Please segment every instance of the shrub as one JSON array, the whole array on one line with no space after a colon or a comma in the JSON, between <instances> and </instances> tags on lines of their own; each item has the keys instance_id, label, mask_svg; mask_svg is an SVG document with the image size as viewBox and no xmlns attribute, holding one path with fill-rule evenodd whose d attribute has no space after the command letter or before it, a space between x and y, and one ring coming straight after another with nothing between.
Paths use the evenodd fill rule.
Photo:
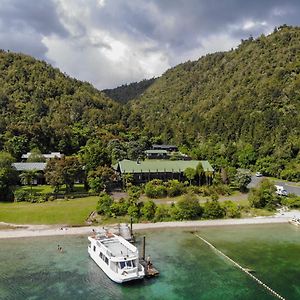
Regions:
<instances>
[{"instance_id":1,"label":"shrub","mask_svg":"<svg viewBox=\"0 0 300 300\"><path fill-rule=\"evenodd\" d=\"M148 200L150 201L146 201L141 209L141 214L148 220L152 220L154 218L157 206L156 205L152 200Z\"/></svg>"},{"instance_id":2,"label":"shrub","mask_svg":"<svg viewBox=\"0 0 300 300\"><path fill-rule=\"evenodd\" d=\"M241 215L240 209L238 205L235 203L231 201L224 201L222 204L224 211L226 217L231 218L239 218Z\"/></svg>"},{"instance_id":3,"label":"shrub","mask_svg":"<svg viewBox=\"0 0 300 300\"><path fill-rule=\"evenodd\" d=\"M162 180L155 179L153 180L148 182L145 186L145 191L146 195L150 198L159 198L166 197L167 193L167 189L166 188L163 184Z\"/></svg>"},{"instance_id":4,"label":"shrub","mask_svg":"<svg viewBox=\"0 0 300 300\"><path fill-rule=\"evenodd\" d=\"M109 195L108 194L103 192L102 194L101 192L98 202L97 207L96 209L98 213L103 215L110 216L111 216L111 206L113 203L113 198Z\"/></svg>"},{"instance_id":5,"label":"shrub","mask_svg":"<svg viewBox=\"0 0 300 300\"><path fill-rule=\"evenodd\" d=\"M132 186L128 188L127 192L130 198L139 199L141 194L141 188L137 186Z\"/></svg>"},{"instance_id":6,"label":"shrub","mask_svg":"<svg viewBox=\"0 0 300 300\"><path fill-rule=\"evenodd\" d=\"M27 191L20 189L22 190L16 190L14 193L14 200L17 202L26 201L30 201L30 193Z\"/></svg>"},{"instance_id":7,"label":"shrub","mask_svg":"<svg viewBox=\"0 0 300 300\"><path fill-rule=\"evenodd\" d=\"M188 220L189 219L196 219L200 217L201 217L203 211L199 204L199 202L197 198L194 194L187 194L182 197L177 203L176 208L177 206L177 217L176 219Z\"/></svg>"},{"instance_id":8,"label":"shrub","mask_svg":"<svg viewBox=\"0 0 300 300\"><path fill-rule=\"evenodd\" d=\"M238 171L235 177L234 185L235 185L237 189L238 189L242 192L247 192L247 186L251 181L251 177L250 173L242 171Z\"/></svg>"},{"instance_id":9,"label":"shrub","mask_svg":"<svg viewBox=\"0 0 300 300\"><path fill-rule=\"evenodd\" d=\"M128 208L128 215L134 220L138 220L139 218L139 207L136 205L130 205Z\"/></svg>"},{"instance_id":10,"label":"shrub","mask_svg":"<svg viewBox=\"0 0 300 300\"><path fill-rule=\"evenodd\" d=\"M130 203L123 198L122 198L117 202L112 203L111 207L110 207L112 215L115 216L122 216L126 215L128 210L129 204Z\"/></svg>"},{"instance_id":11,"label":"shrub","mask_svg":"<svg viewBox=\"0 0 300 300\"><path fill-rule=\"evenodd\" d=\"M285 169L280 173L280 177L285 180L294 181L296 182L300 180L300 167L297 168L299 169Z\"/></svg>"},{"instance_id":12,"label":"shrub","mask_svg":"<svg viewBox=\"0 0 300 300\"><path fill-rule=\"evenodd\" d=\"M254 207L255 208L263 208L265 207L270 210L275 209L276 204L279 203L279 199L275 194L275 190L274 184L267 179L263 179L258 187L258 188L251 189L248 199L250 206Z\"/></svg>"},{"instance_id":13,"label":"shrub","mask_svg":"<svg viewBox=\"0 0 300 300\"><path fill-rule=\"evenodd\" d=\"M289 197L283 198L281 202L282 204L283 205L288 206L290 208L300 208L300 197L294 194L290 194Z\"/></svg>"},{"instance_id":14,"label":"shrub","mask_svg":"<svg viewBox=\"0 0 300 300\"><path fill-rule=\"evenodd\" d=\"M217 184L219 185L214 185L211 187L210 188L214 190L217 194L222 195L229 195L231 194L231 190L229 186L224 184Z\"/></svg>"},{"instance_id":15,"label":"shrub","mask_svg":"<svg viewBox=\"0 0 300 300\"><path fill-rule=\"evenodd\" d=\"M163 221L169 220L171 216L170 215L170 208L168 206L164 205L158 205L155 212L154 221L158 222Z\"/></svg>"},{"instance_id":16,"label":"shrub","mask_svg":"<svg viewBox=\"0 0 300 300\"><path fill-rule=\"evenodd\" d=\"M180 182L177 180L169 180L165 185L167 189L167 195L170 197L175 197L183 194L185 190L185 188L184 183Z\"/></svg>"},{"instance_id":17,"label":"shrub","mask_svg":"<svg viewBox=\"0 0 300 300\"><path fill-rule=\"evenodd\" d=\"M219 202L220 201L213 199L215 200L207 201L204 205L204 211L203 215L205 218L212 219L223 218L225 214L225 212L223 208L221 206Z\"/></svg>"}]
</instances>

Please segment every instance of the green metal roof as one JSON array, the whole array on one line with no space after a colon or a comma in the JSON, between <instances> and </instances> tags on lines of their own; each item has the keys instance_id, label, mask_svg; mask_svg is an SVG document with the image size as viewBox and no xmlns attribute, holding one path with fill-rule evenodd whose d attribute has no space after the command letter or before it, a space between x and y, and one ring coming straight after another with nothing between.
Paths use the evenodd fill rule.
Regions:
<instances>
[{"instance_id":1,"label":"green metal roof","mask_svg":"<svg viewBox=\"0 0 300 300\"><path fill-rule=\"evenodd\" d=\"M122 174L127 173L146 173L151 172L149 173L157 172L161 173L166 172L172 172L177 173L184 172L184 170L188 168L192 168L196 169L199 162L201 162L203 167L204 171L214 171L209 162L208 161L188 160L189 161L181 160L155 160L151 159L149 160L140 160L139 162L130 160L123 160L118 163L118 168Z\"/></svg>"}]
</instances>

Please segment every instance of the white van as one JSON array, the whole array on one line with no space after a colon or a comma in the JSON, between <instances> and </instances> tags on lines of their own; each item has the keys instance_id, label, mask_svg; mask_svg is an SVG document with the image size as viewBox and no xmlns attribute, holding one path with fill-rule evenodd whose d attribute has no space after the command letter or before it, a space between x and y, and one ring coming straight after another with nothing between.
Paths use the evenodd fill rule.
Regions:
<instances>
[{"instance_id":1,"label":"white van","mask_svg":"<svg viewBox=\"0 0 300 300\"><path fill-rule=\"evenodd\" d=\"M288 194L286 190L285 190L283 186L275 185L276 190L276 194L280 196L287 196Z\"/></svg>"}]
</instances>

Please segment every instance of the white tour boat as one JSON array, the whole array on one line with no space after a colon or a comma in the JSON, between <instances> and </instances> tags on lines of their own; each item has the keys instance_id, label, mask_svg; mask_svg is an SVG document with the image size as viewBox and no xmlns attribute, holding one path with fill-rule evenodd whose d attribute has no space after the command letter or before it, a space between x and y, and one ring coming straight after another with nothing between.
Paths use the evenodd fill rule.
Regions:
<instances>
[{"instance_id":1,"label":"white tour boat","mask_svg":"<svg viewBox=\"0 0 300 300\"><path fill-rule=\"evenodd\" d=\"M88 247L88 252L90 256L96 263L105 273L110 279L117 283L121 283L133 280L142 279L145 275L145 271L143 266L139 262L139 258L138 249L133 245L127 241L123 237L107 232L103 233L98 233L93 236L88 237L90 243Z\"/></svg>"}]
</instances>

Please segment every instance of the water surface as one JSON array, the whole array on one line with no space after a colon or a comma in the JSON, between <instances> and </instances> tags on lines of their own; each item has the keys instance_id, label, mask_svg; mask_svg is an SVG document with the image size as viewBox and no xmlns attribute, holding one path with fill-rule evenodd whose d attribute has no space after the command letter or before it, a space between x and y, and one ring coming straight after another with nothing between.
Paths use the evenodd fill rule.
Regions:
<instances>
[{"instance_id":1,"label":"water surface","mask_svg":"<svg viewBox=\"0 0 300 300\"><path fill-rule=\"evenodd\" d=\"M46 299L198 299L273 299L275 298L245 274L235 267L231 263L211 249L187 229L166 229L160 230L140 232L139 236L146 235L147 253L150 254L155 265L162 272L158 278L122 285L114 284L87 255L87 236L47 237L14 239L0 240L0 299ZM207 239L227 255L241 264L256 271L255 275L287 299L300 299L300 229L289 225L256 225L254 226L232 226L198 229L198 234ZM64 254L57 251L58 243L64 248Z\"/></svg>"}]
</instances>

